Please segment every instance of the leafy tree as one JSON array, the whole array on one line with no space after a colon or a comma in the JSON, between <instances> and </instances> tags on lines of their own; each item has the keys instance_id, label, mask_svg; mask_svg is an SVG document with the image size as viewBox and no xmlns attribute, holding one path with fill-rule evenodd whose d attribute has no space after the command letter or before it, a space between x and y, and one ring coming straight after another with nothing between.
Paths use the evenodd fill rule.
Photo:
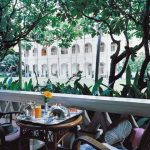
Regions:
<instances>
[{"instance_id":1,"label":"leafy tree","mask_svg":"<svg viewBox=\"0 0 150 150\"><path fill-rule=\"evenodd\" d=\"M8 51L9 48L16 45L21 40L26 38L26 37L35 27L40 26L44 26L48 24L52 24L54 20L55 16L54 12L57 10L54 6L53 2L46 0L33 0L35 1L27 0L7 0L3 1L0 1L0 60L1 60L7 55Z\"/></svg>"},{"instance_id":2,"label":"leafy tree","mask_svg":"<svg viewBox=\"0 0 150 150\"><path fill-rule=\"evenodd\" d=\"M56 39L60 39L65 43L69 41L71 41L67 39L72 39L76 36L77 32L73 32L73 26L69 26L64 23L63 25L57 16L56 17L56 12L58 8L56 3L52 1L44 0L38 0L34 1L30 0L6 0L0 2L0 60L1 62L4 58L9 52L9 48L14 46L18 43L20 54L22 49L26 50L28 50L32 47L28 43L22 44L22 48L21 49L20 42L20 41L24 40L25 41L35 41L39 43L41 43L45 45L50 44ZM20 88L21 86L21 59L19 65L20 71L19 77L20 75ZM21 54L20 57L21 58Z\"/></svg>"},{"instance_id":3,"label":"leafy tree","mask_svg":"<svg viewBox=\"0 0 150 150\"><path fill-rule=\"evenodd\" d=\"M39 43L44 46L47 46L52 44L56 41L57 41L60 47L69 47L72 41L76 39L76 37L82 37L83 33L83 31L78 28L78 22L71 23L63 22L62 21L59 16L53 23L54 24L46 26L42 28L40 26L36 28L30 33L30 37L35 41L38 43Z\"/></svg>"},{"instance_id":4,"label":"leafy tree","mask_svg":"<svg viewBox=\"0 0 150 150\"><path fill-rule=\"evenodd\" d=\"M110 87L113 88L116 80L117 80L122 76L126 69L130 57L133 61L136 57L137 51L139 51L143 46L144 50L144 60L141 66L140 71L140 75L138 81L141 89L145 87L147 83L144 80L144 75L147 67L150 61L149 47L150 37L150 0L132 0L128 1L120 0L81 0L56 0L59 4L59 9L58 16L62 16L62 20L70 22L84 17L84 21L81 25L84 31L91 32L92 36L96 35L99 29L105 33L109 34L112 40L117 46L115 53L111 57L111 63L109 81ZM120 35L123 34L126 42L126 44L123 50L121 50L121 40L117 39L115 35ZM132 47L130 43L130 38L134 36L142 39L139 43L136 43L136 46ZM119 73L116 73L117 64L123 61L123 65ZM97 30L95 27L95 24L98 24Z\"/></svg>"}]
</instances>

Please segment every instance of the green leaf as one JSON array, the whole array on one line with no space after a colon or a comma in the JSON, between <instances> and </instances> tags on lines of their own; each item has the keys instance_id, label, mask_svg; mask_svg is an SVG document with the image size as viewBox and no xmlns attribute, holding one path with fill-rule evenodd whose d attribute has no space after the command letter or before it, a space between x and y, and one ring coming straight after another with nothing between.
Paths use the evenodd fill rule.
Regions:
<instances>
[{"instance_id":1,"label":"green leaf","mask_svg":"<svg viewBox=\"0 0 150 150\"><path fill-rule=\"evenodd\" d=\"M30 79L28 85L27 84L27 89L28 91L32 91L33 90L32 79Z\"/></svg>"},{"instance_id":2,"label":"green leaf","mask_svg":"<svg viewBox=\"0 0 150 150\"><path fill-rule=\"evenodd\" d=\"M3 85L6 84L7 81L9 77L6 77L3 82Z\"/></svg>"},{"instance_id":3,"label":"green leaf","mask_svg":"<svg viewBox=\"0 0 150 150\"><path fill-rule=\"evenodd\" d=\"M92 95L92 91L91 93L90 88L89 89L85 83L84 85L84 89L82 90L84 90L83 94L88 95Z\"/></svg>"},{"instance_id":4,"label":"green leaf","mask_svg":"<svg viewBox=\"0 0 150 150\"><path fill-rule=\"evenodd\" d=\"M131 78L132 78L130 66L128 64L126 71L126 85L130 86L131 84Z\"/></svg>"},{"instance_id":5,"label":"green leaf","mask_svg":"<svg viewBox=\"0 0 150 150\"><path fill-rule=\"evenodd\" d=\"M82 85L78 82L76 82L76 83L77 88L81 91L82 95L84 93L84 89Z\"/></svg>"},{"instance_id":6,"label":"green leaf","mask_svg":"<svg viewBox=\"0 0 150 150\"><path fill-rule=\"evenodd\" d=\"M130 90L130 86L129 85L119 84L123 86L123 88L121 92L121 97L128 97L128 94Z\"/></svg>"},{"instance_id":7,"label":"green leaf","mask_svg":"<svg viewBox=\"0 0 150 150\"><path fill-rule=\"evenodd\" d=\"M147 98L150 99L150 81L147 81Z\"/></svg>"},{"instance_id":8,"label":"green leaf","mask_svg":"<svg viewBox=\"0 0 150 150\"><path fill-rule=\"evenodd\" d=\"M101 96L110 96L111 90L109 89L104 90L101 94Z\"/></svg>"},{"instance_id":9,"label":"green leaf","mask_svg":"<svg viewBox=\"0 0 150 150\"><path fill-rule=\"evenodd\" d=\"M13 79L11 77L8 81L8 86L10 87L12 83Z\"/></svg>"},{"instance_id":10,"label":"green leaf","mask_svg":"<svg viewBox=\"0 0 150 150\"><path fill-rule=\"evenodd\" d=\"M138 71L137 71L134 79L133 86L138 87L138 80L139 78Z\"/></svg>"},{"instance_id":11,"label":"green leaf","mask_svg":"<svg viewBox=\"0 0 150 150\"><path fill-rule=\"evenodd\" d=\"M95 84L92 90L92 95L97 95L97 94L99 90L100 85L102 84L103 78L100 78Z\"/></svg>"},{"instance_id":12,"label":"green leaf","mask_svg":"<svg viewBox=\"0 0 150 150\"><path fill-rule=\"evenodd\" d=\"M146 117L139 119L137 122L137 123L139 127L143 127L145 124L146 126L146 124L150 119L150 118L147 118Z\"/></svg>"},{"instance_id":13,"label":"green leaf","mask_svg":"<svg viewBox=\"0 0 150 150\"><path fill-rule=\"evenodd\" d=\"M27 91L28 89L28 85L26 81L24 84L24 90Z\"/></svg>"}]
</instances>

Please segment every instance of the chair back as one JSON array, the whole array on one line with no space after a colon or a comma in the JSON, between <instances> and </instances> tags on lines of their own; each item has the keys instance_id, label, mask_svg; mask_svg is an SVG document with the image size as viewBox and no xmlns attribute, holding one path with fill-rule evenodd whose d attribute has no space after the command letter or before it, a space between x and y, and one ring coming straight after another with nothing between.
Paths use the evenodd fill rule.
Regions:
<instances>
[{"instance_id":1,"label":"chair back","mask_svg":"<svg viewBox=\"0 0 150 150\"><path fill-rule=\"evenodd\" d=\"M148 124L148 125L142 137L138 150L150 150L150 120Z\"/></svg>"}]
</instances>

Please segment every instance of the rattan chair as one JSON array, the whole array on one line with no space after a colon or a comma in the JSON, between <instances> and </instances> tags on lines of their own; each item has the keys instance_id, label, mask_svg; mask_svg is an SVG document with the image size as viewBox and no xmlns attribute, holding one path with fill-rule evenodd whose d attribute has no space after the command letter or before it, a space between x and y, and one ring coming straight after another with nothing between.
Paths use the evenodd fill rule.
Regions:
<instances>
[{"instance_id":1,"label":"rattan chair","mask_svg":"<svg viewBox=\"0 0 150 150\"><path fill-rule=\"evenodd\" d=\"M8 112L6 113L0 112L0 150L10 149L11 150L17 150L18 148L18 141L20 134L20 129L17 125L14 119L14 115L20 114L20 112Z\"/></svg>"},{"instance_id":2,"label":"rattan chair","mask_svg":"<svg viewBox=\"0 0 150 150\"><path fill-rule=\"evenodd\" d=\"M80 150L80 144L82 143L86 143L90 145L97 150L118 150L118 149L112 146L106 145L103 143L101 143L94 139L90 137L86 136L82 136L78 138L77 138L73 144L73 150ZM144 135L143 133L142 139L138 148L136 149L139 150L150 150L150 122L149 122L146 129L145 130ZM129 150L131 150L130 148Z\"/></svg>"}]
</instances>

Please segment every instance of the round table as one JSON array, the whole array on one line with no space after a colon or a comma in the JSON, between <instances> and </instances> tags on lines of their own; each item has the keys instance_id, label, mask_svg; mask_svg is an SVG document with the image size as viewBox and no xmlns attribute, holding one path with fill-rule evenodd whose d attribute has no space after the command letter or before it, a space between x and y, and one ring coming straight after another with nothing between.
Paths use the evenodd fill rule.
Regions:
<instances>
[{"instance_id":1,"label":"round table","mask_svg":"<svg viewBox=\"0 0 150 150\"><path fill-rule=\"evenodd\" d=\"M40 140L44 142L45 142L46 149L57 150L58 144L62 139L65 136L69 133L75 133L76 137L77 135L77 125L79 125L80 124L82 120L82 116L80 115L77 116L68 120L67 121L60 124L52 125L38 124L40 123L27 122L19 120L17 120L17 123L20 128L20 136L19 149L21 150L22 148L21 141L24 139L35 139Z\"/></svg>"}]
</instances>

